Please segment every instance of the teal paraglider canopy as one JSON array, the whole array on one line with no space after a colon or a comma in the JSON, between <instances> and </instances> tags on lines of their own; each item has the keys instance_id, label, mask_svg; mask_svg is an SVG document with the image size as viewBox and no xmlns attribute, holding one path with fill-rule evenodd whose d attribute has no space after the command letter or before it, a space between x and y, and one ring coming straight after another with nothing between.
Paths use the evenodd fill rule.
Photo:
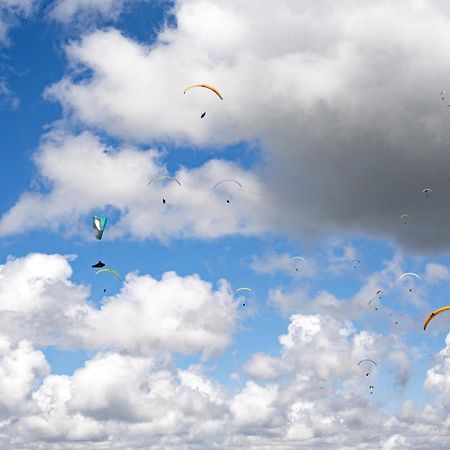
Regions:
<instances>
[{"instance_id":1,"label":"teal paraglider canopy","mask_svg":"<svg viewBox=\"0 0 450 450\"><path fill-rule=\"evenodd\" d=\"M107 218L102 216L95 216L97 215L93 216L93 226L94 232L96 239L101 240L104 231L106 226Z\"/></svg>"}]
</instances>

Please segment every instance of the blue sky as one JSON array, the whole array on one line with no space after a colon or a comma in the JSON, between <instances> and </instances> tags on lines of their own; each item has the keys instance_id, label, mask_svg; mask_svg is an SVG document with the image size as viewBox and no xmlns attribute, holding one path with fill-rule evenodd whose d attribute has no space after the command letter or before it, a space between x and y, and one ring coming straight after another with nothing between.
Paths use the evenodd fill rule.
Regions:
<instances>
[{"instance_id":1,"label":"blue sky","mask_svg":"<svg viewBox=\"0 0 450 450\"><path fill-rule=\"evenodd\" d=\"M424 333L421 323L432 310L448 303L450 273L448 220L449 174L447 93L449 63L446 53L450 8L440 2L386 1L364 6L355 1L270 1L262 11L257 1L179 0L173 2L157 1L9 0L0 5L0 121L2 130L0 220L0 412L0 447L8 448L284 449L315 448L446 449L449 445L449 316L439 315ZM103 240L97 243L91 227L94 213L109 217ZM97 274L91 267L99 258L122 275L123 283L110 274ZM192 83L211 83L221 90L223 102L205 88L182 92ZM367 378L357 363L366 357L377 361L377 369ZM220 179L237 179L242 186L232 183L213 190ZM162 174L176 177L182 185L157 179ZM381 291L377 310L368 304ZM251 288L253 293L238 296L239 287ZM420 279L399 276L405 272L416 272ZM428 199L421 190L433 188Z\"/></svg>"}]
</instances>

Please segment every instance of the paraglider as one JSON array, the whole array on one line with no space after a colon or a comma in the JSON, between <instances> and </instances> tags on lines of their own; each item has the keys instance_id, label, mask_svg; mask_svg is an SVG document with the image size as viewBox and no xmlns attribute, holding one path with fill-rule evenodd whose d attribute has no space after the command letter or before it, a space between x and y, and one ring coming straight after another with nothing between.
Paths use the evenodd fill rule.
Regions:
<instances>
[{"instance_id":1,"label":"paraglider","mask_svg":"<svg viewBox=\"0 0 450 450\"><path fill-rule=\"evenodd\" d=\"M361 262L359 259L354 259L352 260L353 268L356 269Z\"/></svg>"},{"instance_id":2,"label":"paraglider","mask_svg":"<svg viewBox=\"0 0 450 450\"><path fill-rule=\"evenodd\" d=\"M430 188L426 188L422 191L425 195L426 193L426 197L429 198L429 196L432 192L432 189Z\"/></svg>"},{"instance_id":3,"label":"paraglider","mask_svg":"<svg viewBox=\"0 0 450 450\"><path fill-rule=\"evenodd\" d=\"M95 264L91 265L92 268L101 268L105 267L105 264L101 261L99 261Z\"/></svg>"},{"instance_id":4,"label":"paraglider","mask_svg":"<svg viewBox=\"0 0 450 450\"><path fill-rule=\"evenodd\" d=\"M224 184L234 184L242 188L242 184L238 181L234 179L224 179L216 183L213 189L213 190L217 190L218 187ZM230 204L230 200L228 198L225 203Z\"/></svg>"},{"instance_id":5,"label":"paraglider","mask_svg":"<svg viewBox=\"0 0 450 450\"><path fill-rule=\"evenodd\" d=\"M361 367L364 371L365 372L365 376L369 376L372 371L377 367L377 363L371 359L364 359L360 361L359 361L357 365Z\"/></svg>"},{"instance_id":6,"label":"paraglider","mask_svg":"<svg viewBox=\"0 0 450 450\"><path fill-rule=\"evenodd\" d=\"M399 322L397 321L399 320L397 316L394 321L394 322L397 326ZM401 317L403 317L405 316L401 313L399 312L395 314L399 316ZM392 313L391 312L390 317L394 317L394 314Z\"/></svg>"},{"instance_id":7,"label":"paraglider","mask_svg":"<svg viewBox=\"0 0 450 450\"><path fill-rule=\"evenodd\" d=\"M402 220L404 224L406 224L410 217L408 214L402 214L400 217Z\"/></svg>"},{"instance_id":8,"label":"paraglider","mask_svg":"<svg viewBox=\"0 0 450 450\"><path fill-rule=\"evenodd\" d=\"M443 90L440 92L441 100L445 100L445 98L447 94L448 93L444 90Z\"/></svg>"},{"instance_id":9,"label":"paraglider","mask_svg":"<svg viewBox=\"0 0 450 450\"><path fill-rule=\"evenodd\" d=\"M247 292L249 295L253 295L254 293L254 291L250 288L246 287L242 287L235 290L235 294ZM247 302L246 298L247 297L243 296L244 298L244 302L243 300L242 306L245 307ZM242 297L242 294L241 295ZM248 297L247 298L248 300Z\"/></svg>"},{"instance_id":10,"label":"paraglider","mask_svg":"<svg viewBox=\"0 0 450 450\"><path fill-rule=\"evenodd\" d=\"M203 118L206 116L206 112L203 112L200 117Z\"/></svg>"},{"instance_id":11,"label":"paraglider","mask_svg":"<svg viewBox=\"0 0 450 450\"><path fill-rule=\"evenodd\" d=\"M378 297L375 297L370 300L369 299L368 305L373 306L376 311L379 309L380 299L380 297L376 296Z\"/></svg>"},{"instance_id":12,"label":"paraglider","mask_svg":"<svg viewBox=\"0 0 450 450\"><path fill-rule=\"evenodd\" d=\"M191 89L196 87L209 89L210 90L216 94L222 101L223 99L223 98L219 90L213 86L208 84L195 84L188 87L184 90L184 94L190 90Z\"/></svg>"},{"instance_id":13,"label":"paraglider","mask_svg":"<svg viewBox=\"0 0 450 450\"><path fill-rule=\"evenodd\" d=\"M399 280L415 278L418 280L421 280L420 276L415 273L410 272L402 274L399 278ZM414 291L413 290L410 286L409 291L410 292Z\"/></svg>"},{"instance_id":14,"label":"paraglider","mask_svg":"<svg viewBox=\"0 0 450 450\"><path fill-rule=\"evenodd\" d=\"M179 180L174 177L166 175L163 175L151 180L148 182L148 186L158 181L171 181L176 182L181 188L181 184ZM166 200L164 197L162 200L163 204L166 204Z\"/></svg>"},{"instance_id":15,"label":"paraglider","mask_svg":"<svg viewBox=\"0 0 450 450\"><path fill-rule=\"evenodd\" d=\"M306 263L306 261L303 257L299 256L295 256L289 259L293 263L295 270L295 271L299 271L300 268L302 264Z\"/></svg>"},{"instance_id":16,"label":"paraglider","mask_svg":"<svg viewBox=\"0 0 450 450\"><path fill-rule=\"evenodd\" d=\"M437 315L442 313L442 312L450 310L450 306L445 306L440 308L439 308L434 311L431 313L429 315L426 319L423 325L423 329L424 331L427 329L428 325L433 318Z\"/></svg>"},{"instance_id":17,"label":"paraglider","mask_svg":"<svg viewBox=\"0 0 450 450\"><path fill-rule=\"evenodd\" d=\"M98 216L94 215L92 220L95 237L97 240L101 240L106 226L107 221L107 217Z\"/></svg>"}]
</instances>

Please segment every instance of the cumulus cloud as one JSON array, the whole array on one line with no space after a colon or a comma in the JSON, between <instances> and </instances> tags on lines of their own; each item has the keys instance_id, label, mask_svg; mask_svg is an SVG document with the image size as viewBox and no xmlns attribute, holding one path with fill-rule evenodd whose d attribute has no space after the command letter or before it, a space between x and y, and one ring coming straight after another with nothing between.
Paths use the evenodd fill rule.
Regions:
<instances>
[{"instance_id":1,"label":"cumulus cloud","mask_svg":"<svg viewBox=\"0 0 450 450\"><path fill-rule=\"evenodd\" d=\"M139 447L145 444L161 449L164 444L184 448L188 443L199 444L199 434L204 439L211 433L217 433L227 406L227 393L216 383L208 379L195 369L177 370L156 367L151 360L123 355L109 352L97 355L71 376L48 376L34 393L30 403L30 412L22 416L9 427L8 431L18 445L47 442L46 448L58 448L58 442L65 442L66 448L95 448L107 445L111 448Z\"/></svg>"},{"instance_id":2,"label":"cumulus cloud","mask_svg":"<svg viewBox=\"0 0 450 450\"><path fill-rule=\"evenodd\" d=\"M394 238L411 247L433 250L442 249L449 243L448 209L443 206L446 200L445 144L448 140L447 111L438 94L446 86L448 69L446 54L449 36L450 10L441 2L379 1L376 5L324 0L313 4L293 0L273 1L262 9L257 1L179 0L174 7L177 27L166 27L153 47L143 46L115 30L97 31L70 45L67 50L69 60L75 71L48 89L48 95L59 101L73 118L122 138L143 141L162 139L204 146L223 145L244 140L259 143L270 163L265 172L273 197L270 202L271 213L278 218L277 230L305 236L337 229L347 232L361 231L374 236ZM223 103L208 91L197 90L182 96L183 87L194 82L211 82L223 90ZM425 185L433 187L433 195L427 199L421 192ZM198 113L208 110L208 121L198 121ZM408 213L411 219L405 226L400 219L401 213ZM79 68L89 70L89 76L78 76Z\"/></svg>"},{"instance_id":3,"label":"cumulus cloud","mask_svg":"<svg viewBox=\"0 0 450 450\"><path fill-rule=\"evenodd\" d=\"M114 208L120 212L120 220L110 227L104 238L125 236L139 239L154 238L166 241L171 238L182 237L212 238L229 234L256 235L268 230L272 221L264 206L265 188L257 176L231 162L213 159L198 167L190 168L181 167L173 175L181 182L181 187L176 183L153 182L149 187L149 182L167 173L161 154L154 150L141 151L127 146L117 149L106 146L90 133L76 135L54 132L47 136L34 158L41 187L22 194L18 201L0 220L0 234L4 235L25 232L31 229L63 230L71 234L92 233L85 226L86 216L103 211L108 207ZM240 180L242 187L225 183L216 189L212 189L218 181L232 177ZM161 201L166 198L166 205Z\"/></svg>"},{"instance_id":4,"label":"cumulus cloud","mask_svg":"<svg viewBox=\"0 0 450 450\"><path fill-rule=\"evenodd\" d=\"M215 446L226 449L280 449L319 448L323 446L364 449L376 445L387 448L404 441L404 448L419 449L434 443L434 435L413 440L407 424L412 424L414 437L432 429L444 415L444 404L428 405L421 415L412 404L405 403L397 416L387 417L367 392L367 379L358 369L356 362L363 355L383 361L382 355L388 353L397 360L399 346L388 346L378 334L356 331L350 322L341 323L329 317L317 315L296 315L291 317L287 333L280 337L280 356L266 358L264 365L273 367L269 372L255 368L264 358L264 354L255 355L247 364L247 375L252 376L252 369L264 383L249 379L243 387L233 394L224 386L204 374L201 366L191 366L186 369L176 368L171 360L109 351L96 354L71 375L51 375L44 356L25 340L15 345L6 337L0 338L0 383L2 414L0 441L5 448L72 448L82 449L109 448L122 449L146 446L161 450L167 447L205 449ZM444 381L435 377L429 384L446 398ZM444 436L434 448L443 448L448 439ZM376 383L377 374L373 373L369 382Z\"/></svg>"},{"instance_id":5,"label":"cumulus cloud","mask_svg":"<svg viewBox=\"0 0 450 450\"><path fill-rule=\"evenodd\" d=\"M416 325L410 318L419 311L424 312L427 306L426 298L429 288L421 281L417 280L413 277L405 277L400 280L399 276L404 272L405 262L400 255L396 255L392 260L385 261L381 269L366 276L355 286L354 293L342 298L327 290L322 289L318 290L306 286L296 286L288 288L283 286L269 289L268 302L284 316L300 312L319 313L329 315L338 319L357 319L368 318L386 320L395 328L399 330L404 330ZM332 263L331 270L325 266L324 275L331 273L335 275L342 272L333 270L336 266Z\"/></svg>"},{"instance_id":6,"label":"cumulus cloud","mask_svg":"<svg viewBox=\"0 0 450 450\"><path fill-rule=\"evenodd\" d=\"M15 340L28 339L39 346L56 345L63 348L114 349L134 354L165 355L171 352L190 354L201 353L205 358L218 353L230 345L237 319L237 307L226 281L221 281L217 289L196 275L181 277L173 272L166 272L159 281L147 275L128 274L121 290L113 297L105 298L100 309L93 308L90 299L90 289L86 286L73 284L70 280L72 272L68 259L60 255L31 254L23 258L10 259L0 267L0 322L2 330Z\"/></svg>"}]
</instances>

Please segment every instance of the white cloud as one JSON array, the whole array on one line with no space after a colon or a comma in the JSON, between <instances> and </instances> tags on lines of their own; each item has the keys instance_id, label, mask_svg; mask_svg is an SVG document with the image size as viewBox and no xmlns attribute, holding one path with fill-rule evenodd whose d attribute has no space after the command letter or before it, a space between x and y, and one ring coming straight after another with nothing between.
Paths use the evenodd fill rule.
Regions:
<instances>
[{"instance_id":1,"label":"white cloud","mask_svg":"<svg viewBox=\"0 0 450 450\"><path fill-rule=\"evenodd\" d=\"M279 272L284 272L293 276L304 278L313 278L317 273L317 269L315 261L305 256L291 255L287 253L278 254L272 253L261 256L262 257L253 256L250 267L257 273L268 274L273 274Z\"/></svg>"},{"instance_id":2,"label":"white cloud","mask_svg":"<svg viewBox=\"0 0 450 450\"><path fill-rule=\"evenodd\" d=\"M436 263L428 263L425 269L425 273L424 277L427 282L432 283L438 283L448 281L450 278L450 270L446 266Z\"/></svg>"},{"instance_id":3,"label":"white cloud","mask_svg":"<svg viewBox=\"0 0 450 450\"><path fill-rule=\"evenodd\" d=\"M0 4L0 44L4 45L9 43L8 33L11 28L17 25L18 20L29 18L40 4L40 0L3 0Z\"/></svg>"},{"instance_id":4,"label":"white cloud","mask_svg":"<svg viewBox=\"0 0 450 450\"><path fill-rule=\"evenodd\" d=\"M435 446L435 434L429 432L445 419L444 404L427 405L422 414L411 404L404 404L398 415L388 418L380 409L381 405L368 395L366 377L361 374L356 363L361 355L372 357L384 363L382 354L398 352L401 347L389 345L374 333L356 332L349 322L342 324L326 316L294 315L291 320L287 334L280 337L280 357L272 357L270 363L274 370L284 367L282 383L261 384L250 379L236 394L229 393L224 386L204 375L199 365L177 370L170 359L165 361L109 351L97 354L71 375L48 375L48 367L43 355L26 342L13 346L5 337L0 342L0 363L2 400L4 420L1 424L0 440L5 448L61 448L80 449L111 448L118 449L150 447L157 449L171 448L207 450L214 446L226 449L242 448L257 450L269 447L277 450L318 448L323 447L366 449L374 441L387 450L402 442L407 449L444 448L448 438L442 435ZM446 397L445 385L440 381L439 396ZM326 378L327 389L323 391L320 378ZM369 382L377 382L375 372Z\"/></svg>"},{"instance_id":5,"label":"white cloud","mask_svg":"<svg viewBox=\"0 0 450 450\"><path fill-rule=\"evenodd\" d=\"M104 19L109 19L113 20L117 18L121 12L127 0L56 0L53 5L49 14L51 18L67 25L75 20L80 21L93 20L94 17L98 17Z\"/></svg>"},{"instance_id":6,"label":"white cloud","mask_svg":"<svg viewBox=\"0 0 450 450\"><path fill-rule=\"evenodd\" d=\"M173 272L166 272L159 281L147 275L128 274L121 290L115 296L105 298L100 310L91 305L89 287L75 285L70 281L72 270L66 258L60 255L31 254L23 258L10 259L0 267L0 322L2 331L15 340L28 339L38 346L56 345L65 348L114 349L131 353L163 356L171 352L190 354L201 353L205 358L218 353L230 345L237 319L237 306L227 283L221 280L217 289L196 275L181 277Z\"/></svg>"},{"instance_id":7,"label":"white cloud","mask_svg":"<svg viewBox=\"0 0 450 450\"><path fill-rule=\"evenodd\" d=\"M405 271L405 261L398 253L390 260L384 261L381 269L362 278L354 287L354 293L341 297L327 290L321 290L310 286L286 287L282 286L269 289L268 302L284 316L288 316L299 312L306 313L320 313L340 320L347 319L367 320L367 325L374 320L388 322L391 332L397 333L416 328L417 313L421 317L429 307L427 300L430 290L423 280L418 280L414 277L406 277L400 280L399 276ZM329 266L324 266L323 275L327 277L330 272Z\"/></svg>"},{"instance_id":8,"label":"white cloud","mask_svg":"<svg viewBox=\"0 0 450 450\"><path fill-rule=\"evenodd\" d=\"M62 229L70 234L82 234L91 237L92 230L85 228L86 216L102 211L107 207L115 207L121 214L117 224L109 223L104 239L126 236L131 236L138 239L153 238L164 240L180 237L212 238L235 233L246 235L260 234L271 226L266 222L271 220L264 206L265 187L256 176L233 163L220 160L211 160L199 167L189 169L182 167L174 174L181 184L155 182L148 186L149 181L168 172L161 160L161 154L153 150L142 151L125 146L118 150L106 146L89 133L73 136L55 131L46 137L34 159L38 172L38 179L43 185L40 189L24 193L13 207L4 214L0 222L0 235L25 232L31 229L41 228L55 230ZM216 183L225 178L235 178L241 182L243 187L222 185L221 189L213 189ZM161 203L163 198L167 200L166 204Z\"/></svg>"}]
</instances>

